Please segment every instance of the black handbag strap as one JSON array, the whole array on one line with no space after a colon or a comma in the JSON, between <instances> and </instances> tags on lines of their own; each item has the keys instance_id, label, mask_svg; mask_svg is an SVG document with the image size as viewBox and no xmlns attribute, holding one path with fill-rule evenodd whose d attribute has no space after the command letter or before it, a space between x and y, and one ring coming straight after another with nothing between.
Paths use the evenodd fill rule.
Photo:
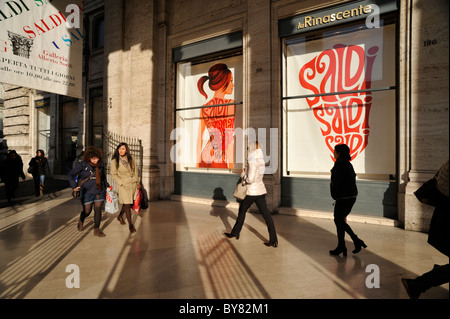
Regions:
<instances>
[{"instance_id":1,"label":"black handbag strap","mask_svg":"<svg viewBox=\"0 0 450 319\"><path fill-rule=\"evenodd\" d=\"M83 180L78 183L78 187L81 187L86 181L87 183L87 179L88 181L94 173L92 170L91 173L87 178Z\"/></svg>"}]
</instances>

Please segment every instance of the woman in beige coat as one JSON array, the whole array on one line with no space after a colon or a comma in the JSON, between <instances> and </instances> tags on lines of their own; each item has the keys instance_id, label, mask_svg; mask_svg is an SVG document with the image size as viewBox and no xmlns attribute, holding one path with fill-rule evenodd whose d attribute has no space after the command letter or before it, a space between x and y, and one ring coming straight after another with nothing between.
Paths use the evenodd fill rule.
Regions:
<instances>
[{"instance_id":1,"label":"woman in beige coat","mask_svg":"<svg viewBox=\"0 0 450 319\"><path fill-rule=\"evenodd\" d=\"M137 232L132 223L131 214L131 208L137 195L137 189L141 188L139 180L138 169L136 164L129 151L129 146L125 143L120 143L113 154L111 166L111 174L118 187L118 197L119 204L123 204L122 208L117 219L122 225L126 224L123 218L123 214L125 214L129 224L129 229L132 233Z\"/></svg>"}]
</instances>

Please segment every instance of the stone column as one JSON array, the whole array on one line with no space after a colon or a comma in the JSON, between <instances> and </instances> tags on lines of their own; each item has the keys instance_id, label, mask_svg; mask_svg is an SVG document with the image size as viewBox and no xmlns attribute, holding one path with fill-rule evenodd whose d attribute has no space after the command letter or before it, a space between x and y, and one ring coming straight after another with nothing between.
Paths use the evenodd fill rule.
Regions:
<instances>
[{"instance_id":1,"label":"stone column","mask_svg":"<svg viewBox=\"0 0 450 319\"><path fill-rule=\"evenodd\" d=\"M30 108L30 89L13 85L3 84L4 92L4 110L3 115L4 127L3 132L8 145L9 149L14 149L21 156L24 163L24 169L26 170L28 162L30 159L31 150L30 129Z\"/></svg>"},{"instance_id":2,"label":"stone column","mask_svg":"<svg viewBox=\"0 0 450 319\"><path fill-rule=\"evenodd\" d=\"M410 82L410 99L409 103L410 120L409 124L410 132L410 147L409 151L410 163L409 180L405 188L404 213L404 226L406 230L428 231L433 208L418 202L413 193L422 183L432 177L449 157L449 98L448 94L449 86L449 45L448 41L449 33L449 24L448 15L449 3L445 0L413 0L408 3L411 14L410 48L409 52L410 66L409 72Z\"/></svg>"}]
</instances>

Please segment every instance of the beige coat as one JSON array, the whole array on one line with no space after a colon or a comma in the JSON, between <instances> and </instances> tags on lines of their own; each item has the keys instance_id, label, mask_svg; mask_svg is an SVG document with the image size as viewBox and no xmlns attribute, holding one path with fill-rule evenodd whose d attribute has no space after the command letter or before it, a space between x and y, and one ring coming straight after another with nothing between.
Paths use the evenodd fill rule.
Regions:
<instances>
[{"instance_id":1,"label":"beige coat","mask_svg":"<svg viewBox=\"0 0 450 319\"><path fill-rule=\"evenodd\" d=\"M137 186L139 183L139 177L138 172L137 165L133 165L135 166L133 171L129 168L125 167L119 159L119 166L117 169L116 162L115 158L111 163L111 174L114 180L118 186L118 200L120 204L133 204L133 202L136 198L137 192Z\"/></svg>"}]
</instances>

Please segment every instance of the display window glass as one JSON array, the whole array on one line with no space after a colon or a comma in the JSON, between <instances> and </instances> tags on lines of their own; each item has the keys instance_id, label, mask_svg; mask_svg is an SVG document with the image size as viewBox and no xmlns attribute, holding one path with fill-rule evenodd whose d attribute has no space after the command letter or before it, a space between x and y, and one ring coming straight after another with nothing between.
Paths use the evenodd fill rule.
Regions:
<instances>
[{"instance_id":1,"label":"display window glass","mask_svg":"<svg viewBox=\"0 0 450 319\"><path fill-rule=\"evenodd\" d=\"M172 160L176 163L176 171L219 172L231 172L242 167L243 159L243 146L242 139L243 117L242 90L242 54L235 54L229 55L223 54L219 57L196 59L192 61L185 61L177 63L176 88L176 129L172 133L172 139L176 141L176 145L171 153Z\"/></svg>"},{"instance_id":2,"label":"display window glass","mask_svg":"<svg viewBox=\"0 0 450 319\"><path fill-rule=\"evenodd\" d=\"M334 163L333 151L335 145L345 143L350 147L353 165L360 178L388 180L396 173L396 26L392 19L382 18L378 28L368 28L364 22L306 33L283 39L282 76L283 154L283 177L329 177L329 172Z\"/></svg>"}]
</instances>

